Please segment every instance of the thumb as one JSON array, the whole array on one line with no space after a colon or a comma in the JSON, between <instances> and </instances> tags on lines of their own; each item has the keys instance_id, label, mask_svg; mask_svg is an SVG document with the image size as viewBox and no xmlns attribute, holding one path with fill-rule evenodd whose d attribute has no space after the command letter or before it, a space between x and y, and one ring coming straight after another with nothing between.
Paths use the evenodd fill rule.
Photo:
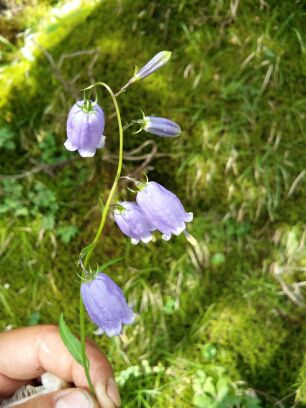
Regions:
<instances>
[{"instance_id":1,"label":"thumb","mask_svg":"<svg viewBox=\"0 0 306 408\"><path fill-rule=\"evenodd\" d=\"M28 401L16 405L16 408L98 408L98 405L96 401L86 390L79 388L72 388L37 396L28 400ZM15 408L15 403L10 406Z\"/></svg>"}]
</instances>

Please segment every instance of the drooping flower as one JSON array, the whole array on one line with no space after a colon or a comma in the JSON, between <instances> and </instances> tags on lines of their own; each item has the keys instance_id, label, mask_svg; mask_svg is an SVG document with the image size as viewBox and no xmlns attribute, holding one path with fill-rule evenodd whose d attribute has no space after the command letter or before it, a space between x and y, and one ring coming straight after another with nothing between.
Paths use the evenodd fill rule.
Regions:
<instances>
[{"instance_id":1,"label":"drooping flower","mask_svg":"<svg viewBox=\"0 0 306 408\"><path fill-rule=\"evenodd\" d=\"M121 289L113 280L103 273L99 273L93 280L81 284L81 293L84 305L91 319L98 327L98 329L95 333L99 335L106 333L106 335L110 337L119 335L121 333L123 324L133 324L136 315L128 305Z\"/></svg>"},{"instance_id":2,"label":"drooping flower","mask_svg":"<svg viewBox=\"0 0 306 408\"><path fill-rule=\"evenodd\" d=\"M67 139L64 144L67 150L72 151L78 150L79 154L83 157L93 157L97 148L103 148L105 143L105 137L103 134L105 122L104 113L101 107L97 104L87 100L86 101L82 100L73 105L69 113L67 121Z\"/></svg>"},{"instance_id":3,"label":"drooping flower","mask_svg":"<svg viewBox=\"0 0 306 408\"><path fill-rule=\"evenodd\" d=\"M115 221L120 229L123 233L131 238L131 242L136 245L141 241L147 244L153 238L151 233L154 229L147 218L141 211L137 203L131 202L119 202L114 212L114 217Z\"/></svg>"},{"instance_id":4,"label":"drooping flower","mask_svg":"<svg viewBox=\"0 0 306 408\"><path fill-rule=\"evenodd\" d=\"M168 119L159 117L150 116L146 116L141 120L139 120L136 122L142 124L142 129L147 132L158 136L165 137L178 137L181 133L181 129L179 125L172 121Z\"/></svg>"},{"instance_id":5,"label":"drooping flower","mask_svg":"<svg viewBox=\"0 0 306 408\"><path fill-rule=\"evenodd\" d=\"M191 212L187 213L177 196L158 183L154 182L148 182L143 189L138 192L136 198L137 203L141 211L143 212L154 228L160 231L164 240L169 240L172 234L178 235L186 229L186 222L192 221L193 217L193 213Z\"/></svg>"}]
</instances>

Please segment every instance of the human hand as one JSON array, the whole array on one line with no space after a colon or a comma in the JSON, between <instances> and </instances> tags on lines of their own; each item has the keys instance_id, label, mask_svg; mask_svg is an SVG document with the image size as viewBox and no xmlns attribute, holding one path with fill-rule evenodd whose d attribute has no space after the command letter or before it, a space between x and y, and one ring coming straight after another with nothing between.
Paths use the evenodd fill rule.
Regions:
<instances>
[{"instance_id":1,"label":"human hand","mask_svg":"<svg viewBox=\"0 0 306 408\"><path fill-rule=\"evenodd\" d=\"M18 408L66 408L70 407L77 408L115 408L121 405L120 397L117 386L113 378L113 373L109 362L93 342L86 341L86 351L90 364L90 374L95 390L97 402L89 393L83 367L74 360L62 341L57 327L49 325L38 326L18 329L6 332L0 333L0 401L12 395L17 389L26 384L30 384L32 380L38 378L45 372L49 372L72 384L77 388L70 388L39 395L17 405Z\"/></svg>"}]
</instances>

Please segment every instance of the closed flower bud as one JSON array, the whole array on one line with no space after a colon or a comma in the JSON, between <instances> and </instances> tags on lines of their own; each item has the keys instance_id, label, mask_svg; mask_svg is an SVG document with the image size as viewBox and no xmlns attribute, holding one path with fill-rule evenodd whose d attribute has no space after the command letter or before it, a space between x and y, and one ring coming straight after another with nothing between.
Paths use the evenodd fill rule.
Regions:
<instances>
[{"instance_id":1,"label":"closed flower bud","mask_svg":"<svg viewBox=\"0 0 306 408\"><path fill-rule=\"evenodd\" d=\"M169 240L172 234L178 235L186 229L186 222L192 221L193 217L193 213L187 213L177 196L156 182L149 182L137 193L136 200L141 211L143 212L154 228L160 231L164 240Z\"/></svg>"},{"instance_id":2,"label":"closed flower bud","mask_svg":"<svg viewBox=\"0 0 306 408\"><path fill-rule=\"evenodd\" d=\"M149 221L141 211L137 204L133 202L119 202L116 209L114 211L114 217L115 221L120 229L123 233L131 238L132 244L137 244L141 241L147 243L153 239L151 232L155 229L151 225Z\"/></svg>"},{"instance_id":3,"label":"closed flower bud","mask_svg":"<svg viewBox=\"0 0 306 408\"><path fill-rule=\"evenodd\" d=\"M142 120L137 121L137 123L142 123L142 129L147 132L158 136L165 137L178 137L181 133L181 129L179 125L169 119L158 117L151 116L147 116Z\"/></svg>"},{"instance_id":4,"label":"closed flower bud","mask_svg":"<svg viewBox=\"0 0 306 408\"><path fill-rule=\"evenodd\" d=\"M170 60L171 56L171 52L169 51L162 51L158 53L147 63L147 64L137 71L124 88L136 81L143 79L148 76L150 75L163 66Z\"/></svg>"},{"instance_id":5,"label":"closed flower bud","mask_svg":"<svg viewBox=\"0 0 306 408\"><path fill-rule=\"evenodd\" d=\"M171 52L169 51L162 51L157 54L143 67L134 75L135 79L135 80L142 79L150 75L163 66L170 60L171 56Z\"/></svg>"},{"instance_id":6,"label":"closed flower bud","mask_svg":"<svg viewBox=\"0 0 306 408\"><path fill-rule=\"evenodd\" d=\"M95 155L96 149L104 147L105 141L105 136L103 136L105 122L104 113L101 107L97 104L87 100L88 101L79 101L73 105L69 113L67 121L67 139L64 144L67 150L72 151L78 150L79 154L83 157L91 157Z\"/></svg>"},{"instance_id":7,"label":"closed flower bud","mask_svg":"<svg viewBox=\"0 0 306 408\"><path fill-rule=\"evenodd\" d=\"M81 288L81 293L84 305L91 319L98 327L96 334L100 335L105 332L108 337L116 336L121 334L123 324L132 324L135 318L135 314L128 305L124 295L119 286L104 273L99 273L94 279L88 282L82 283Z\"/></svg>"}]
</instances>

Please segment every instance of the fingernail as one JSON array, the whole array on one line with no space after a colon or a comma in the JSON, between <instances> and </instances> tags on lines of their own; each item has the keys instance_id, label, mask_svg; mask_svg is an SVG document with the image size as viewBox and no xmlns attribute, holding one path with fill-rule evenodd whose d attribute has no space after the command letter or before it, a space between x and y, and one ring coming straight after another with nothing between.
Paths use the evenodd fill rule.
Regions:
<instances>
[{"instance_id":1,"label":"fingernail","mask_svg":"<svg viewBox=\"0 0 306 408\"><path fill-rule=\"evenodd\" d=\"M115 408L115 407L119 408L121 405L121 400L119 392L116 384L113 378L109 378L106 385L105 384L102 380L98 381L95 386L96 396L99 402L103 407L104 408Z\"/></svg>"},{"instance_id":2,"label":"fingernail","mask_svg":"<svg viewBox=\"0 0 306 408\"><path fill-rule=\"evenodd\" d=\"M55 408L76 408L74 407L83 408L93 408L94 406L93 401L89 395L84 391L78 390L74 390L70 392L65 394L56 400Z\"/></svg>"},{"instance_id":3,"label":"fingernail","mask_svg":"<svg viewBox=\"0 0 306 408\"><path fill-rule=\"evenodd\" d=\"M120 407L121 405L121 399L117 385L114 379L112 377L108 379L106 390L108 395L114 403L116 407Z\"/></svg>"}]
</instances>

